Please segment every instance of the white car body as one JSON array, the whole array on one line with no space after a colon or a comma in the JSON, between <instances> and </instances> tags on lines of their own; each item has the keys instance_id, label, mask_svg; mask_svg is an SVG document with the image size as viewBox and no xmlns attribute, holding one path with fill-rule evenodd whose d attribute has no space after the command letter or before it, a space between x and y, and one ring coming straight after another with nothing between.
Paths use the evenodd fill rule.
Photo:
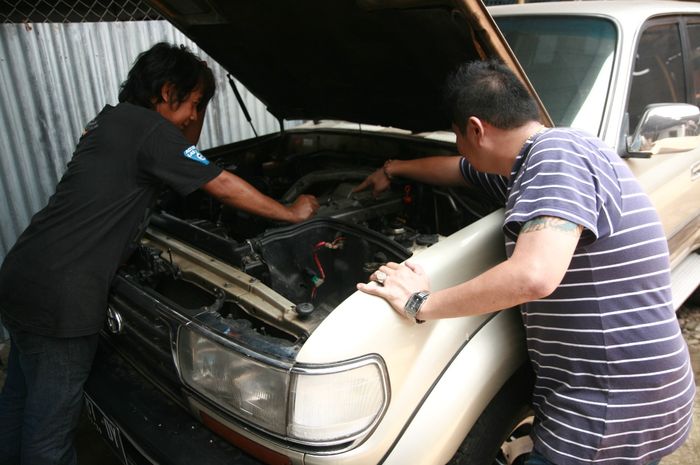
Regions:
<instances>
[{"instance_id":1,"label":"white car body","mask_svg":"<svg viewBox=\"0 0 700 465\"><path fill-rule=\"evenodd\" d=\"M225 437L246 438L234 444L243 448L247 440L274 454L281 463L363 465L375 463L441 465L451 461L496 394L527 360L523 330L518 309L508 309L496 314L434 321L419 325L397 315L384 300L357 291L341 302L311 333L295 356L294 365L303 369L330 366L371 356L379 359L385 371L385 396L380 413L362 433L323 447L289 441L220 409L215 399L197 392L191 385L181 389L194 416L214 419ZM608 67L610 85L601 97L591 100L578 121L624 155L628 132L625 118L637 44L645 24L655 18L678 16L700 23L700 5L692 2L672 1L623 1L549 2L489 8L496 22L502 17L595 17L610 21L618 37ZM700 179L700 148L671 152L657 149L650 158L631 158L627 161L648 192L660 214L669 239L677 305L700 284ZM501 209L415 253L410 260L422 265L430 277L433 289L443 289L468 280L505 259ZM170 261L189 271L206 262L205 280L221 287L247 279L223 260L202 254L165 235L152 230L147 241L164 244L160 249L172 251ZM279 321L297 318L284 308L291 303L277 295L273 290L251 278L249 286L231 292L250 302L260 298L272 306L279 304ZM203 14L191 23L162 7L176 24L194 28L209 17ZM430 132L400 137L418 140L451 139L443 133ZM479 7L473 1L444 2L459 10ZM395 1L386 3L401 8L432 3ZM590 124L590 110L600 113L599 123ZM368 8L383 8L381 2L361 1ZM506 62L511 56L506 49L499 54ZM302 135L300 145L316 143ZM177 343L173 340L173 357L177 360ZM200 265L192 265L195 256L201 257ZM596 85L607 85L603 75ZM491 20L487 16L480 19L482 25ZM519 65L512 61L510 66L517 70ZM177 365L184 385L182 367Z\"/></svg>"},{"instance_id":2,"label":"white car body","mask_svg":"<svg viewBox=\"0 0 700 465\"><path fill-rule=\"evenodd\" d=\"M378 463L386 448L401 431L400 437L382 463L391 464L417 463L438 465L448 462L493 395L526 357L519 325L519 315L511 311L502 313L475 332L485 320L484 316L434 321L426 325L415 325L396 317L386 303L358 292L338 307L309 340L299 355L299 360L308 363L319 363L352 358L368 352L381 354L386 361L392 386L391 403L380 424L365 443L341 456L306 456L306 463L342 463L353 464ZM643 25L651 18L674 14L697 14L700 22L700 5L689 2L624 1L549 2L491 7L489 11L497 22L500 16L540 15L544 16L567 15L595 16L608 19L615 24L619 38L612 67L612 77L597 135L614 148L619 149L636 48ZM660 214L666 233L670 237L685 228L693 228L682 246L672 250L672 263L676 270L674 284L686 276L681 266L686 259L693 262L694 275L685 289L674 289L675 293L686 296L700 281L697 254L691 255L700 245L700 179L691 179L690 167L700 164L700 147L686 153L653 156L649 159L629 159L628 163L646 189ZM468 227L411 259L425 267L436 290L458 284L482 272L502 259L501 213L497 213ZM484 256L475 256L474 250L482 251ZM364 322L375 321L369 328Z\"/></svg>"}]
</instances>

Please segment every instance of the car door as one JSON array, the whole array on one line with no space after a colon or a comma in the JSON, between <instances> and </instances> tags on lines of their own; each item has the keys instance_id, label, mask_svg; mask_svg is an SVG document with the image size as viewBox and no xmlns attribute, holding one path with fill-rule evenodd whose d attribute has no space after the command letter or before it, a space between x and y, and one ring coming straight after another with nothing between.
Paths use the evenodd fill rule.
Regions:
<instances>
[{"instance_id":1,"label":"car door","mask_svg":"<svg viewBox=\"0 0 700 465\"><path fill-rule=\"evenodd\" d=\"M648 158L629 158L629 165L645 187L660 215L669 244L672 264L676 264L700 245L700 132L698 127L673 126L655 135L656 140L647 149L653 154ZM634 131L648 105L676 103L700 104L700 17L690 16L656 19L648 22L641 32L637 45L627 107L630 135Z\"/></svg>"}]
</instances>

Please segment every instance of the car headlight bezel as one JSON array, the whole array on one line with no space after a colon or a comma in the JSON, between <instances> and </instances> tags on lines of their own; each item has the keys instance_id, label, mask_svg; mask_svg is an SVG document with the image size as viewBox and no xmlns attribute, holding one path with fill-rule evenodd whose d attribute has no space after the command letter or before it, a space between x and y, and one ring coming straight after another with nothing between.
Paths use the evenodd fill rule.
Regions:
<instances>
[{"instance_id":1,"label":"car headlight bezel","mask_svg":"<svg viewBox=\"0 0 700 465\"><path fill-rule=\"evenodd\" d=\"M376 354L369 354L347 360L325 364L308 364L282 360L256 352L207 328L193 323L179 327L177 332L176 346L173 352L180 380L188 389L238 420L278 439L301 446L331 448L352 443L353 447L358 444L375 429L388 408L390 397L389 380L386 366L382 358ZM277 408L282 409L285 426L283 432L278 424L262 421L254 415L247 415L234 405L197 383L188 373L189 368L184 356L196 357L198 355L192 350L192 340L186 341L185 337L201 338L204 343L219 347L222 356L230 361L237 359L254 368L258 366L261 380L273 374L286 376L285 388L286 392ZM301 400L297 388L312 379L317 381L324 377L339 376L348 378L349 374L360 372L375 373L374 384L361 377L358 383L369 385L374 395L375 414L354 421L361 426L353 431L324 438L299 437L298 432L305 429L293 423ZM187 350L189 354L182 354L180 350Z\"/></svg>"}]
</instances>

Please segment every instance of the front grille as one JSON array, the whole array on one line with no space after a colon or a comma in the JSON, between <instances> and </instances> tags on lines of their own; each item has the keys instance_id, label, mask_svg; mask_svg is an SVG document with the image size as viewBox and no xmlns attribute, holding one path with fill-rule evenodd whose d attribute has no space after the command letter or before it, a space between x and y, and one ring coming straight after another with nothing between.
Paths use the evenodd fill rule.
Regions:
<instances>
[{"instance_id":1,"label":"front grille","mask_svg":"<svg viewBox=\"0 0 700 465\"><path fill-rule=\"evenodd\" d=\"M163 304L123 277L117 276L110 299L110 306L123 317L123 328L120 334L113 334L105 331L107 338L112 346L116 349L150 379L179 397L180 383L173 356L174 341L179 323L175 317Z\"/></svg>"}]
</instances>

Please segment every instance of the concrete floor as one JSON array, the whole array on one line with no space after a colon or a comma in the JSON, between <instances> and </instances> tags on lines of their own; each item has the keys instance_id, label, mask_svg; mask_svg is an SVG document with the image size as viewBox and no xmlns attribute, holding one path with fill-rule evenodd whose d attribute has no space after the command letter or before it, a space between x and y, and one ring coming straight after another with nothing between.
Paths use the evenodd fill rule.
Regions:
<instances>
[{"instance_id":1,"label":"concrete floor","mask_svg":"<svg viewBox=\"0 0 700 465\"><path fill-rule=\"evenodd\" d=\"M693 305L687 305L679 311L679 317L689 348L696 381L698 388L698 394L695 399L694 425L688 440L676 452L662 460L662 465L700 465L700 302ZM104 442L92 427L86 417L83 415L76 440L76 445L78 452L78 465L121 465ZM4 383L4 370L8 349L7 344L0 343L0 385Z\"/></svg>"}]
</instances>

